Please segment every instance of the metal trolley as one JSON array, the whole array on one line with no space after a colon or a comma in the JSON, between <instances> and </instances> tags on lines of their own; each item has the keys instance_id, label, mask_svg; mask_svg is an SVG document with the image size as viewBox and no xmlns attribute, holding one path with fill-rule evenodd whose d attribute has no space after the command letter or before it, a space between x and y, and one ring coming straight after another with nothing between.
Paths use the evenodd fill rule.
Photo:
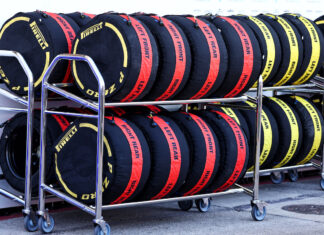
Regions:
<instances>
[{"instance_id":1,"label":"metal trolley","mask_svg":"<svg viewBox=\"0 0 324 235\"><path fill-rule=\"evenodd\" d=\"M321 160L319 161L312 160L308 163L299 165L282 167L270 169L263 169L259 171L259 175L262 176L270 175L271 181L276 184L280 184L284 180L285 176L285 172L287 172L290 181L294 182L298 180L298 170L305 168L312 169L320 169L321 173L320 186L324 191L324 145L322 147L321 155L316 156ZM324 78L317 76L308 84L273 87L263 87L263 95L272 97L278 95L289 94L297 94L301 95L318 94L322 96L322 101L324 100ZM250 178L254 176L254 172L246 172L245 178ZM323 102L321 104L321 112L324 117L324 107ZM250 89L250 93L254 94L258 90L254 89Z\"/></svg>"},{"instance_id":2,"label":"metal trolley","mask_svg":"<svg viewBox=\"0 0 324 235\"><path fill-rule=\"evenodd\" d=\"M0 107L0 111L15 112L27 112L27 120L26 147L25 186L25 190L24 195L17 195L14 193L0 187L0 194L20 204L24 207L23 211L24 217L24 224L25 228L29 231L36 231L38 228L37 222L35 218L35 214L31 207L31 168L32 142L33 124L34 102L34 87L33 82L34 80L33 75L28 65L20 53L13 51L0 50L0 57L11 57L16 58L23 70L26 75L28 82L28 97L21 97L13 93L2 88L0 88L0 94L22 105L26 106L26 109L7 107Z\"/></svg>"},{"instance_id":3,"label":"metal trolley","mask_svg":"<svg viewBox=\"0 0 324 235\"><path fill-rule=\"evenodd\" d=\"M103 220L102 211L106 210L152 204L167 202L195 200L200 199L205 203L209 203L209 198L214 196L242 192L248 192L252 197L251 203L252 207L252 215L255 220L263 220L266 214L265 204L259 198L259 165L260 145L262 98L262 79L260 76L256 99L245 96L234 98L202 99L194 100L156 101L147 101L120 103L105 103L105 98L104 94L105 88L105 84L101 74L93 60L89 56L83 55L79 55L61 54L54 58L43 78L42 89L41 114L41 144L40 167L39 190L39 211L37 212L40 229L47 234L52 231L54 227L54 220L45 208L45 194L49 193L71 204L95 217L93 221L95 225L95 234L109 234L110 230L109 225ZM254 174L254 185L252 190L242 187L228 190L224 192L205 194L190 196L169 198L149 201L133 202L111 205L103 205L102 200L102 182L103 160L104 114L105 107L115 107L149 105L183 105L186 110L189 104L200 104L205 105L216 102L229 103L243 101L251 100L256 103L256 150ZM46 119L46 114L55 114L91 118L97 119L98 130L97 135L96 177L96 197L94 206L89 206L82 203L56 189L51 185L47 185L45 181L45 160L47 156L45 155L46 131L47 126ZM54 68L60 60L70 60L83 61L87 63L91 69L98 83L98 102L88 101L49 83L48 79ZM96 112L96 115L55 111L48 109L48 90L62 96Z\"/></svg>"}]
</instances>

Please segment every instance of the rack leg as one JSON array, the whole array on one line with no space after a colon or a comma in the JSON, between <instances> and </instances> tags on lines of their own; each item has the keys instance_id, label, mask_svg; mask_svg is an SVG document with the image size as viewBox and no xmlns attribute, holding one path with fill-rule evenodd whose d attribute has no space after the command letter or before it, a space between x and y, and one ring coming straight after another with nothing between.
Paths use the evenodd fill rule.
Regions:
<instances>
[{"instance_id":1,"label":"rack leg","mask_svg":"<svg viewBox=\"0 0 324 235\"><path fill-rule=\"evenodd\" d=\"M42 86L42 90L41 113L41 132L40 149L41 155L40 153L39 175L39 209L37 213L38 217L39 215L38 221L38 225L42 232L45 233L49 233L53 231L54 227L54 220L52 216L51 217L46 209L45 211L45 192L43 188L43 186L45 183L45 162L46 154L45 156L46 149L45 151L46 145L46 114L48 98L48 92L46 88L45 89L46 84L45 82Z\"/></svg>"},{"instance_id":2,"label":"rack leg","mask_svg":"<svg viewBox=\"0 0 324 235\"><path fill-rule=\"evenodd\" d=\"M324 144L322 147L322 152L321 167L321 176L320 185L323 191L324 189ZM324 93L322 96L321 104L322 110L321 110L322 112L323 117L324 115Z\"/></svg>"},{"instance_id":3,"label":"rack leg","mask_svg":"<svg viewBox=\"0 0 324 235\"><path fill-rule=\"evenodd\" d=\"M252 216L254 220L261 221L263 220L266 214L266 212L265 203L260 200L259 197L259 160L260 154L261 132L261 125L262 103L262 93L263 85L262 76L260 76L259 79L258 83L257 96L256 117L256 132L255 137L256 135L255 142L255 163L253 180L254 180L253 192L252 201L251 199L252 212Z\"/></svg>"},{"instance_id":4,"label":"rack leg","mask_svg":"<svg viewBox=\"0 0 324 235\"><path fill-rule=\"evenodd\" d=\"M104 128L104 115L105 93L105 85L100 83L99 82L98 89L99 94L98 101L98 111L97 124L98 128L97 135L97 146L96 169L96 188L95 211L95 218L93 221L95 225L95 234L110 234L110 229L108 224L104 220L102 216L102 183L103 161L103 150Z\"/></svg>"}]
</instances>

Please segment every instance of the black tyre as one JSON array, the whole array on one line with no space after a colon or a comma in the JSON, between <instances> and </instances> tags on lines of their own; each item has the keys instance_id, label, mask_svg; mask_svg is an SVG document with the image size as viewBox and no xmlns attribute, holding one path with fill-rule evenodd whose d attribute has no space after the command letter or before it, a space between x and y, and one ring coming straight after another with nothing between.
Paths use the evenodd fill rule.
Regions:
<instances>
[{"instance_id":1,"label":"black tyre","mask_svg":"<svg viewBox=\"0 0 324 235\"><path fill-rule=\"evenodd\" d=\"M227 69L228 58L225 44L221 35L215 26L211 24L206 20L201 18L196 18L192 16L165 16L170 20L175 22L182 28L188 39L190 45L192 58L192 62L190 74L190 78L184 88L176 98L179 99L196 99L210 96L214 96L214 92L220 87L223 82Z\"/></svg>"},{"instance_id":2,"label":"black tyre","mask_svg":"<svg viewBox=\"0 0 324 235\"><path fill-rule=\"evenodd\" d=\"M13 188L20 192L25 192L25 180L26 146L26 132L27 128L26 125L27 117L25 113L19 113L9 120L8 121L3 130L0 141L0 165L5 178ZM51 149L55 141L59 136L69 125L70 121L63 116L57 115L49 115L47 121L46 162L45 166L46 178L46 183L52 183L55 178L53 166L53 157L51 153ZM35 194L38 192L38 184L39 176L38 172L40 148L40 113L35 111L33 126L33 131L31 169L31 185L32 193Z\"/></svg>"},{"instance_id":3,"label":"black tyre","mask_svg":"<svg viewBox=\"0 0 324 235\"><path fill-rule=\"evenodd\" d=\"M47 12L36 11L27 13L18 13L4 23L0 33L0 50L12 50L21 53L29 66L34 76L34 86L36 90L36 95L40 95L40 87L43 76L50 63L55 56L62 53L72 53L72 45L76 32L79 31L79 26L73 20L66 16ZM7 57L0 57L0 64L4 81L10 90L20 95L26 95L28 90L28 85L25 73L15 58ZM64 83L71 81L69 62L65 61L58 64L53 73L49 81L57 83L63 82Z\"/></svg>"},{"instance_id":4,"label":"black tyre","mask_svg":"<svg viewBox=\"0 0 324 235\"><path fill-rule=\"evenodd\" d=\"M219 169L213 181L210 186L205 190L208 192L216 192L223 191L227 189L240 179L245 173L247 165L249 152L248 145L246 137L244 133L238 124L232 118L225 114L221 112L217 111L207 111L203 112L200 112L200 114L212 127L214 131L218 138L221 149L221 156Z\"/></svg>"},{"instance_id":5,"label":"black tyre","mask_svg":"<svg viewBox=\"0 0 324 235\"><path fill-rule=\"evenodd\" d=\"M289 161L288 165L296 165L303 164L311 160L320 149L323 144L323 131L324 125L323 127L324 122L323 117L317 108L313 105L311 101L305 98L298 96L294 96L290 97L286 96L282 99L293 107L296 111L301 121L302 128L303 130L302 134L303 134L301 146L300 151Z\"/></svg>"},{"instance_id":6,"label":"black tyre","mask_svg":"<svg viewBox=\"0 0 324 235\"><path fill-rule=\"evenodd\" d=\"M119 107L114 107L106 108L105 110L107 115L113 115L121 117L121 116L135 114L145 114L143 115L157 114L161 112L167 112L167 110L162 107L150 105L147 105L143 106L126 106L121 108Z\"/></svg>"},{"instance_id":7,"label":"black tyre","mask_svg":"<svg viewBox=\"0 0 324 235\"><path fill-rule=\"evenodd\" d=\"M103 203L108 204L115 204L130 200L138 194L144 186L148 178L150 169L150 156L148 144L141 131L136 125L129 121L125 121L117 117L114 118L106 116L105 119L104 136L103 175ZM63 189L70 195L76 199L88 204L93 203L95 199L96 165L96 154L97 132L96 121L82 118L76 121L66 130L56 142L54 155L55 159L56 176Z\"/></svg>"},{"instance_id":8,"label":"black tyre","mask_svg":"<svg viewBox=\"0 0 324 235\"><path fill-rule=\"evenodd\" d=\"M270 14L266 14L257 16L270 24L274 28L278 35L281 44L282 50L282 55L281 64L275 76L269 81L269 85L278 86L284 85L289 83L295 79L301 67L303 59L303 49L302 38L295 26L283 17L277 16Z\"/></svg>"},{"instance_id":9,"label":"black tyre","mask_svg":"<svg viewBox=\"0 0 324 235\"><path fill-rule=\"evenodd\" d=\"M279 137L279 141L280 145L274 155L275 156L272 163L267 166L277 168L286 165L298 152L301 146L303 134L303 130L301 124L300 118L294 109L288 104L281 99L273 97L269 98L264 98L264 106L269 108L275 119L278 125Z\"/></svg>"},{"instance_id":10,"label":"black tyre","mask_svg":"<svg viewBox=\"0 0 324 235\"><path fill-rule=\"evenodd\" d=\"M265 168L273 162L274 156L276 152L279 145L279 135L278 126L276 121L274 117L268 108L264 106L261 115L261 127L260 160L260 167ZM254 110L241 110L241 112L248 124L250 130L249 149L249 154L248 171L252 171L254 169L255 159L255 144L256 118L256 114ZM255 108L255 104L248 101L245 105Z\"/></svg>"},{"instance_id":11,"label":"black tyre","mask_svg":"<svg viewBox=\"0 0 324 235\"><path fill-rule=\"evenodd\" d=\"M278 69L280 65L281 59L281 47L279 39L277 34L270 24L260 18L255 17L251 16L246 16L238 15L233 17L241 20L249 26L253 31L259 43L263 60L261 71L262 76L264 85L267 85L268 81L272 79ZM255 83L253 87L257 87L257 83Z\"/></svg>"},{"instance_id":12,"label":"black tyre","mask_svg":"<svg viewBox=\"0 0 324 235\"><path fill-rule=\"evenodd\" d=\"M160 115L147 116L141 115L132 115L127 118L135 123L136 123L143 132L149 144L151 156L151 170L149 179L146 185L138 199L141 200L149 200L158 199L171 196L173 194L184 184L188 174L190 157L188 144L184 135L176 123L170 118Z\"/></svg>"},{"instance_id":13,"label":"black tyre","mask_svg":"<svg viewBox=\"0 0 324 235\"><path fill-rule=\"evenodd\" d=\"M253 85L260 75L261 67L261 54L258 42L252 30L244 23L242 21L238 22L237 20L227 17L215 16L217 17L205 17L216 26L221 33L225 42L228 53L228 69L224 81L219 89L214 93L219 97L230 97L237 96L244 93L246 91Z\"/></svg>"},{"instance_id":14,"label":"black tyre","mask_svg":"<svg viewBox=\"0 0 324 235\"><path fill-rule=\"evenodd\" d=\"M150 92L145 97L146 100L162 100L171 99L181 91L187 82L189 76L191 64L191 54L189 44L187 38L181 28L175 23L163 17L159 17L154 15L138 15L136 17L147 25L156 40L159 51L159 56L160 60L157 76L154 84Z\"/></svg>"},{"instance_id":15,"label":"black tyre","mask_svg":"<svg viewBox=\"0 0 324 235\"><path fill-rule=\"evenodd\" d=\"M158 49L154 37L144 23L139 21L131 16L105 13L96 16L86 25L82 27L76 37L73 47L73 53L86 54L90 56L97 65L104 79L106 87L105 95L107 99L118 101L131 101L143 98L150 90L155 80L158 67ZM73 61L72 65L73 75L77 86L84 95L91 99L97 99L98 95L98 84L90 68L86 63Z\"/></svg>"},{"instance_id":16,"label":"black tyre","mask_svg":"<svg viewBox=\"0 0 324 235\"><path fill-rule=\"evenodd\" d=\"M295 78L290 81L292 84L297 85L302 84L306 82L317 74L324 60L324 39L322 33L316 24L312 21L302 16L294 14L285 14L281 16L290 21L297 29L303 39L302 41L303 45L304 52L303 57L303 61L299 71L296 75Z\"/></svg>"},{"instance_id":17,"label":"black tyre","mask_svg":"<svg viewBox=\"0 0 324 235\"><path fill-rule=\"evenodd\" d=\"M190 165L189 172L185 181L185 184L178 190L178 194L186 196L197 194L209 186L218 170L220 158L220 148L217 137L211 127L203 119L192 113L172 112L169 115L179 126L186 137L189 144L190 154Z\"/></svg>"}]
</instances>

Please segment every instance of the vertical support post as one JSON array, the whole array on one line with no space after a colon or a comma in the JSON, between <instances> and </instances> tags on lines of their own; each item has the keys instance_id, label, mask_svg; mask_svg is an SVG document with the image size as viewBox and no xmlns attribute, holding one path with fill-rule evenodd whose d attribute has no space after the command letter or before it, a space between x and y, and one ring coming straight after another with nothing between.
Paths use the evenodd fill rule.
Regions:
<instances>
[{"instance_id":1,"label":"vertical support post","mask_svg":"<svg viewBox=\"0 0 324 235\"><path fill-rule=\"evenodd\" d=\"M259 171L260 165L259 167L260 158L259 160L260 156L261 130L261 124L262 104L262 99L263 81L262 76L260 76L258 82L257 95L256 116L256 127L255 132L256 130L255 137L255 146L255 163L253 179L254 181L253 193L252 204L258 204L259 198Z\"/></svg>"},{"instance_id":2,"label":"vertical support post","mask_svg":"<svg viewBox=\"0 0 324 235\"><path fill-rule=\"evenodd\" d=\"M321 166L321 180L324 181L324 145L323 143L322 149L322 153ZM322 110L321 110L323 117L324 115L324 92L322 95L321 106Z\"/></svg>"},{"instance_id":3,"label":"vertical support post","mask_svg":"<svg viewBox=\"0 0 324 235\"><path fill-rule=\"evenodd\" d=\"M98 128L97 137L97 146L96 169L96 187L95 212L96 214L94 222L98 224L102 227L103 231L106 231L106 227L103 225L102 210L102 183L103 161L103 150L104 128L104 111L105 105L104 107L105 101L105 84L103 79L101 75L94 62L89 58L89 65L98 82L98 115L97 124Z\"/></svg>"}]
</instances>

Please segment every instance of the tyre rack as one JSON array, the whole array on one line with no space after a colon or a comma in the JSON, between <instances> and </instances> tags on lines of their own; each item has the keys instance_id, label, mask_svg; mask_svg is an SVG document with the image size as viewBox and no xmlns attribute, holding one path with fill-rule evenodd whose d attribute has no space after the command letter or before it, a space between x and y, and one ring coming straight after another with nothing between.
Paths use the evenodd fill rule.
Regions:
<instances>
[{"instance_id":1,"label":"tyre rack","mask_svg":"<svg viewBox=\"0 0 324 235\"><path fill-rule=\"evenodd\" d=\"M36 224L33 223L35 216L33 211L31 207L31 154L33 126L34 102L34 89L33 82L34 80L33 75L28 65L20 53L14 51L0 50L0 57L11 57L17 59L24 72L26 75L28 82L28 90L27 97L21 97L5 89L0 88L0 95L4 96L7 98L27 107L25 109L8 107L0 107L0 111L19 112L26 112L27 116L26 151L25 184L25 189L24 196L15 194L6 190L7 189L0 188L0 194L20 204L24 207L23 211L24 217L25 228L30 231L34 231L38 228L32 226ZM25 225L29 224L28 229Z\"/></svg>"},{"instance_id":2,"label":"tyre rack","mask_svg":"<svg viewBox=\"0 0 324 235\"><path fill-rule=\"evenodd\" d=\"M48 233L52 231L54 227L54 220L45 208L45 193L51 194L71 204L95 217L93 221L95 225L95 234L109 234L110 230L109 225L103 220L102 211L106 210L167 202L184 201L200 199L204 202L208 202L210 197L241 192L248 192L252 197L251 203L252 207L252 215L255 220L263 220L266 210L264 202L259 199L259 164L260 146L261 124L262 96L262 78L260 75L256 99L245 96L234 98L223 98L190 100L158 101L121 102L105 103L105 84L102 76L93 60L89 56L83 55L78 55L62 54L55 57L49 66L43 78L42 85L41 116L41 145L40 164L39 168L40 172L39 183L39 209L37 213L40 228L43 232ZM257 126L256 131L256 152L254 174L254 185L252 190L241 187L217 193L213 193L181 197L168 198L149 201L133 202L111 205L102 205L102 182L103 160L104 113L105 107L115 107L149 105L183 105L186 110L188 109L188 104L200 104L204 106L208 104L217 102L228 103L243 101L251 100L256 103L256 122ZM51 185L47 185L45 181L45 164L46 154L45 156L46 130L47 126L46 119L46 114L52 114L91 118L97 119L97 128L98 126L97 139L96 170L96 191L95 206L89 206L78 201L66 194L56 189ZM87 63L91 69L98 83L98 102L86 100L62 89L49 83L48 79L54 68L60 60L67 60L82 61ZM77 103L96 112L94 115L77 113L53 111L48 109L48 91L53 92L67 99Z\"/></svg>"},{"instance_id":3,"label":"tyre rack","mask_svg":"<svg viewBox=\"0 0 324 235\"><path fill-rule=\"evenodd\" d=\"M312 160L308 163L299 165L282 167L270 169L264 169L259 171L261 177L262 176L270 175L270 177L273 183L277 184L281 183L284 179L284 172L288 172L289 179L294 182L298 180L298 169L307 168L311 168L320 169L321 173L321 177L320 184L321 187L324 191L324 144L322 147L321 156L317 155L320 159L320 164ZM312 83L301 85L296 85L273 87L264 87L262 92L270 92L269 96L275 96L279 94L318 94L322 95L322 99L324 102L324 78L317 76L310 82ZM250 178L254 176L254 172L251 171L246 173L245 178ZM322 109L321 112L324 117L324 105L322 101L321 104ZM256 89L250 89L251 93L256 92Z\"/></svg>"}]
</instances>

